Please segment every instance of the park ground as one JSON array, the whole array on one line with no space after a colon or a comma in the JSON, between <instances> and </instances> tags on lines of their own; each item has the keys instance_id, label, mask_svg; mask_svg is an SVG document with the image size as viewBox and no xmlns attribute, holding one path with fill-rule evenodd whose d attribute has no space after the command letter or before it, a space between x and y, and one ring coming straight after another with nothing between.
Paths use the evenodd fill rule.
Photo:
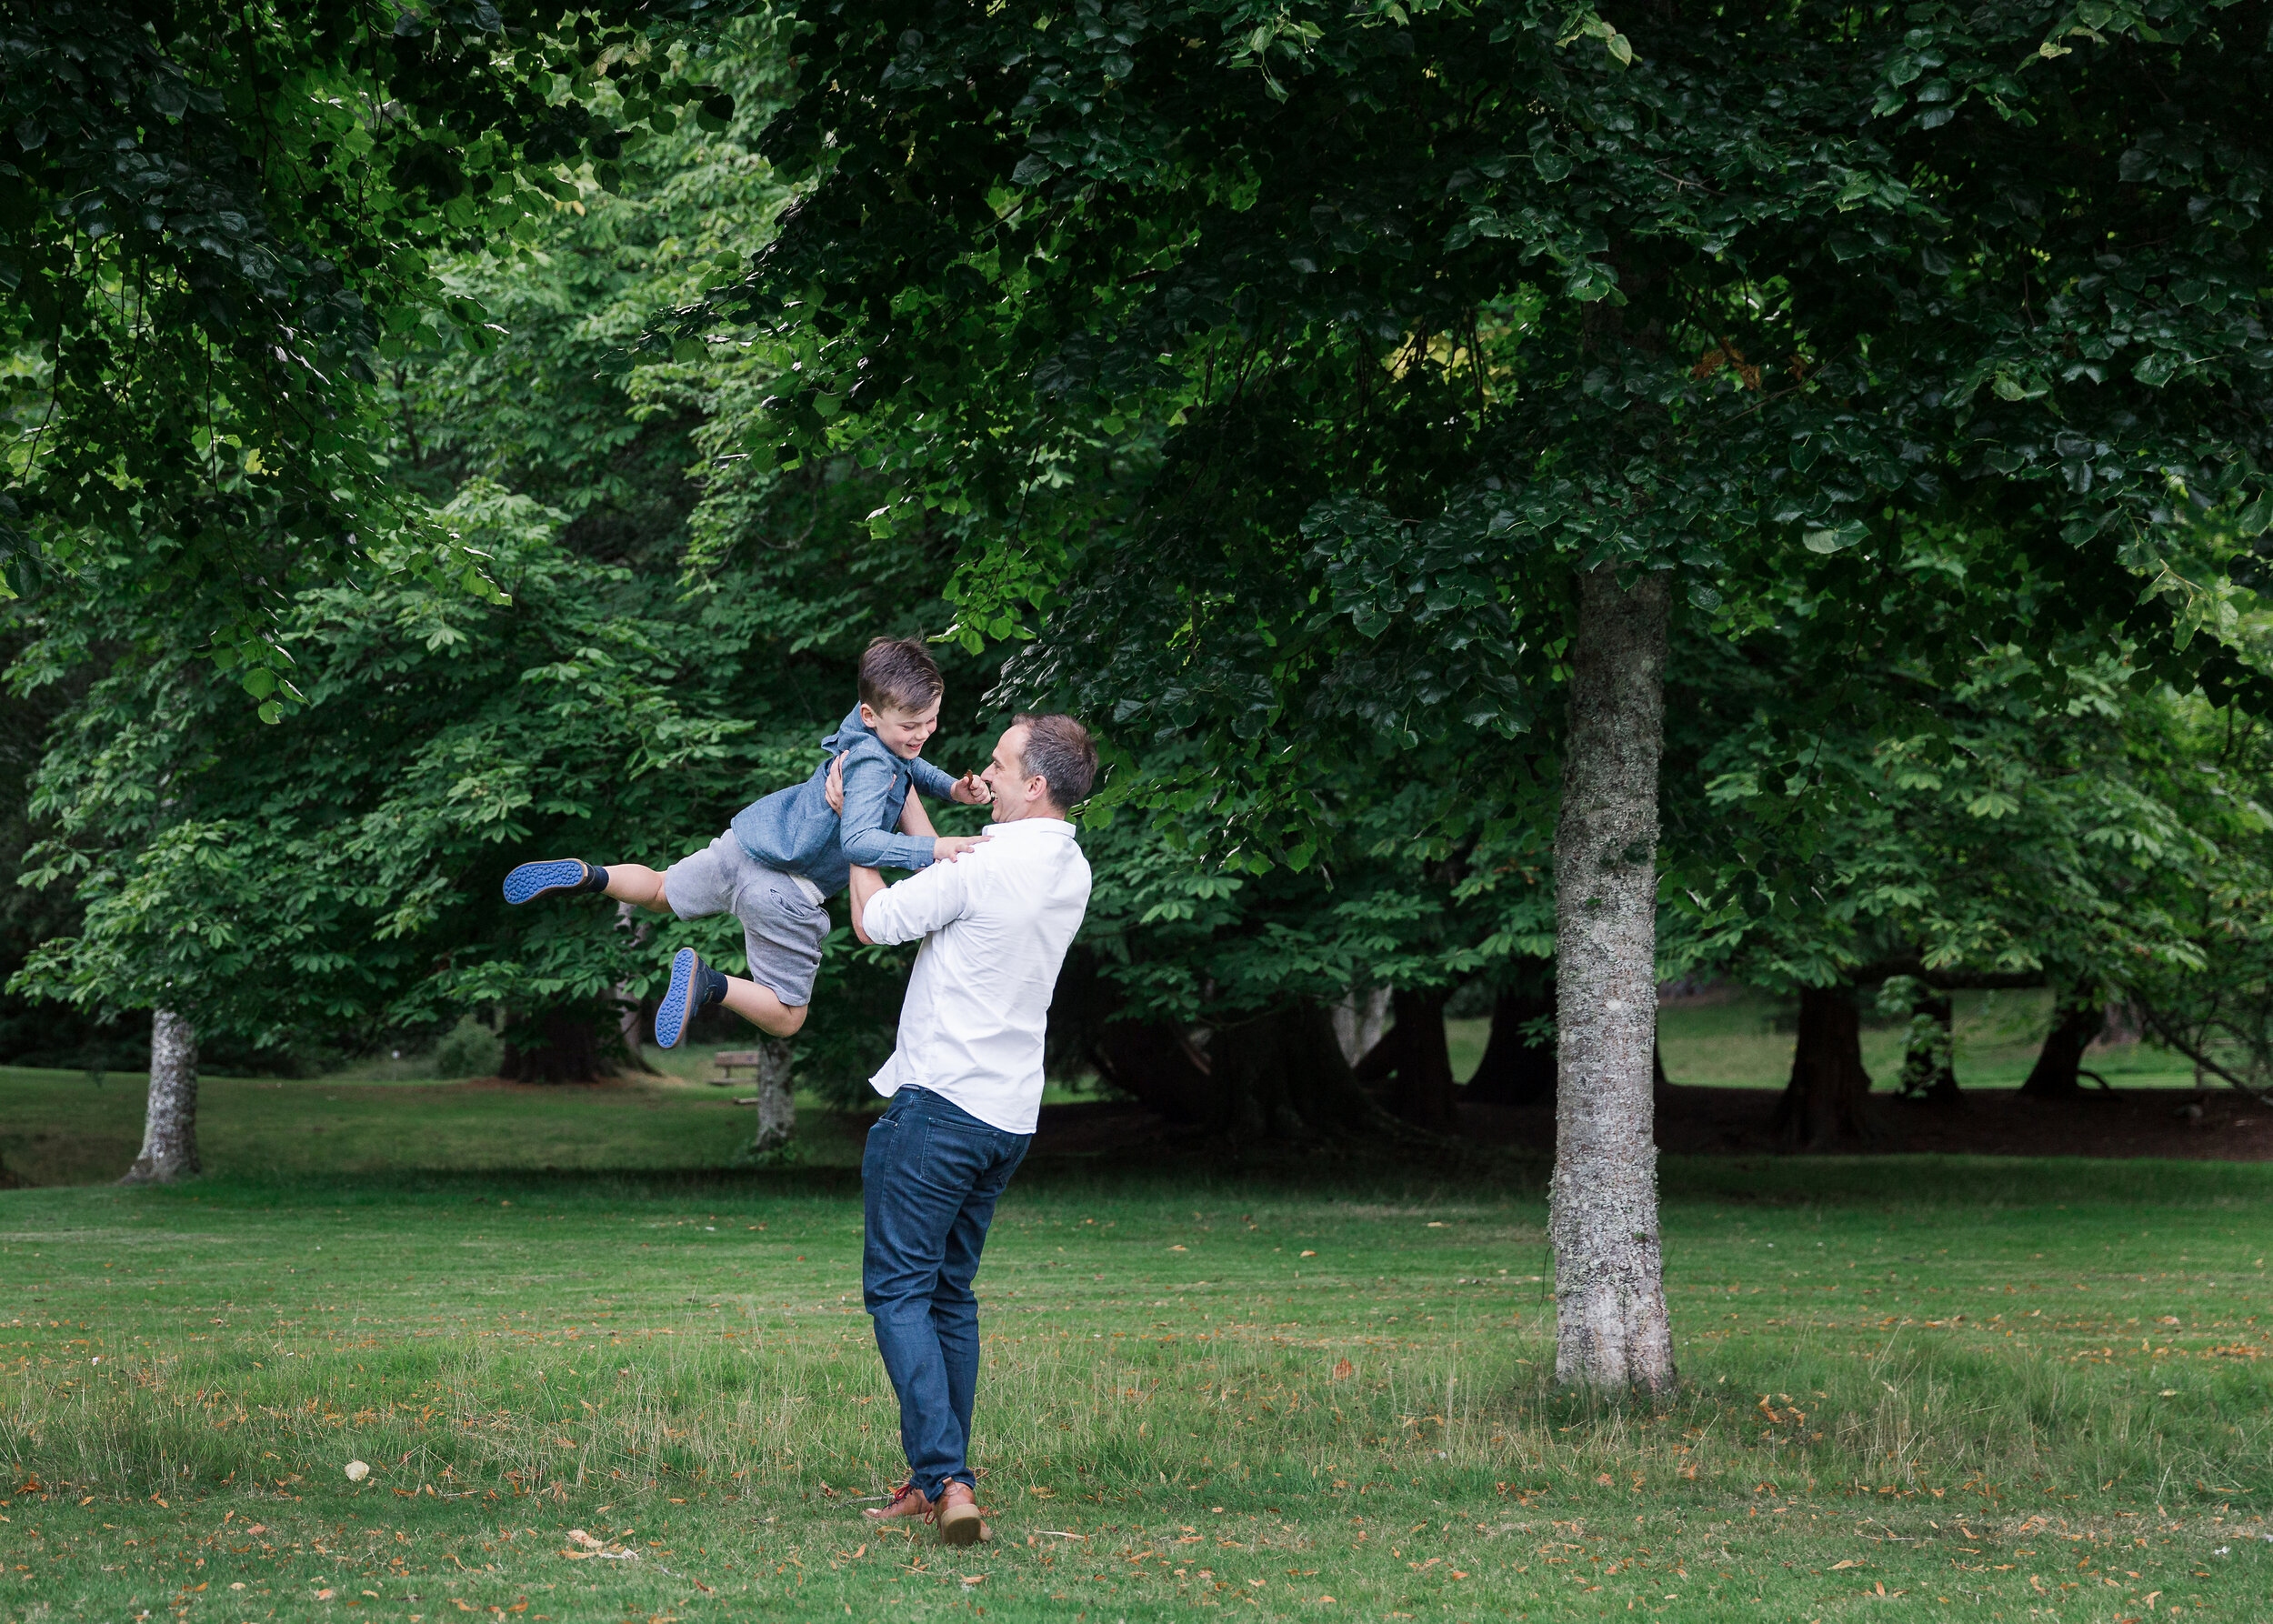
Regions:
<instances>
[{"instance_id":1,"label":"park ground","mask_svg":"<svg viewBox=\"0 0 2273 1624\"><path fill-rule=\"evenodd\" d=\"M550 1092L375 1078L216 1081L206 1100L207 1178L170 1190L49 1182L0 1195L0 1619L380 1620L1021 1619L1726 1619L2258 1620L2273 1614L2273 1167L2258 1161L1891 1156L1667 1156L1663 1227L1681 1386L1658 1407L1595 1408L1554 1390L1541 1160L1518 1148L1437 1166L1356 1154L1151 1166L1038 1144L1000 1213L981 1280L988 1342L976 1452L996 1540L960 1553L857 1516L896 1479L895 1415L859 1307L857 1181L826 1143L806 1166L723 1171L749 1117L698 1081ZM51 1174L109 1140L132 1079L0 1072L0 1144L13 1166L45 1139Z\"/></svg>"}]
</instances>

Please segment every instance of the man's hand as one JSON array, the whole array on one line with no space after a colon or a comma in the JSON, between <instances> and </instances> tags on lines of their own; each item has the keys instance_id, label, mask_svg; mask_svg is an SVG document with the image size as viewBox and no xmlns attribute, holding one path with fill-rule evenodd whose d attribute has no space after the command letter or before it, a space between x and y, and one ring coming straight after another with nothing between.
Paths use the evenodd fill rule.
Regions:
<instances>
[{"instance_id":1,"label":"man's hand","mask_svg":"<svg viewBox=\"0 0 2273 1624\"><path fill-rule=\"evenodd\" d=\"M825 784L825 797L832 810L841 817L845 805L843 774L843 764L849 755L848 751L837 755L832 762Z\"/></svg>"},{"instance_id":2,"label":"man's hand","mask_svg":"<svg viewBox=\"0 0 2273 1624\"><path fill-rule=\"evenodd\" d=\"M954 861L966 852L987 842L992 837L979 836L976 837L938 837L934 841L934 861Z\"/></svg>"},{"instance_id":3,"label":"man's hand","mask_svg":"<svg viewBox=\"0 0 2273 1624\"><path fill-rule=\"evenodd\" d=\"M976 774L967 772L951 787L951 797L959 804L969 805L991 804L993 797L992 787Z\"/></svg>"}]
</instances>

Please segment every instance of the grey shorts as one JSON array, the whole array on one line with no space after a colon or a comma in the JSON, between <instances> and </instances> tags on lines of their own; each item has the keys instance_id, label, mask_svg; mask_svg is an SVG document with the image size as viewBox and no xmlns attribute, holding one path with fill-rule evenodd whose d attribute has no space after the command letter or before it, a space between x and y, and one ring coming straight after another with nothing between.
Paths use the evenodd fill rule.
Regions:
<instances>
[{"instance_id":1,"label":"grey shorts","mask_svg":"<svg viewBox=\"0 0 2273 1624\"><path fill-rule=\"evenodd\" d=\"M685 920L731 912L744 926L750 979L771 989L785 1006L807 1005L830 923L825 907L810 898L797 879L755 860L729 830L701 849L673 864L665 874L665 895L676 916Z\"/></svg>"}]
</instances>

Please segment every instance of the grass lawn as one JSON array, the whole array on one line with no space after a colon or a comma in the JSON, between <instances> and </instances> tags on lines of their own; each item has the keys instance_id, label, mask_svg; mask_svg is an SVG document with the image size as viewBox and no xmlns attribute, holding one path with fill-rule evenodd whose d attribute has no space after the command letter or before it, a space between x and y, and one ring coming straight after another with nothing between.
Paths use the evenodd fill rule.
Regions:
<instances>
[{"instance_id":1,"label":"grass lawn","mask_svg":"<svg viewBox=\"0 0 2273 1624\"><path fill-rule=\"evenodd\" d=\"M1670 1003L1659 1012L1660 1045L1669 1082L1684 1085L1781 1088L1788 1079L1795 1040L1791 1031L1774 1031L1775 1002L1757 994L1740 992L1727 997ZM2035 1062L2049 1021L2050 992L2036 990L1955 993L1956 1068L1961 1087L2018 1088ZM2191 1064L2143 1042L2094 1054L2086 1062L2117 1088L2195 1088ZM1879 1089L1891 1088L1901 1068L1903 1032L1895 1026L1872 1026L1861 1034L1865 1065ZM1488 1019L1447 1021L1447 1027L1455 1078L1463 1083L1475 1073L1488 1038Z\"/></svg>"},{"instance_id":2,"label":"grass lawn","mask_svg":"<svg viewBox=\"0 0 2273 1624\"><path fill-rule=\"evenodd\" d=\"M0 1617L46 1619L1604 1619L1645 1612L1685 1619L2267 1618L2273 1589L2269 1168L2253 1165L1857 1159L1668 1161L1664 1226L1683 1388L1660 1412L1597 1410L1554 1394L1537 1168L1451 1180L1313 1157L1286 1175L1113 1173L1038 1156L1003 1205L980 1282L988 1335L976 1452L997 1540L967 1553L861 1526L856 1503L896 1480L895 1411L858 1306L856 1187L836 1168L727 1176L638 1170L675 1134L736 1143L732 1108L612 1090L576 1099L388 1087L398 1143L443 1149L485 1133L530 1136L563 1168L613 1153L612 1172L339 1175L326 1169L373 1127L290 1136L288 1101L344 1122L323 1084L215 1104L209 1122L259 1107L217 1166L265 1144L269 1164L169 1191L38 1188L0 1193Z\"/></svg>"}]
</instances>

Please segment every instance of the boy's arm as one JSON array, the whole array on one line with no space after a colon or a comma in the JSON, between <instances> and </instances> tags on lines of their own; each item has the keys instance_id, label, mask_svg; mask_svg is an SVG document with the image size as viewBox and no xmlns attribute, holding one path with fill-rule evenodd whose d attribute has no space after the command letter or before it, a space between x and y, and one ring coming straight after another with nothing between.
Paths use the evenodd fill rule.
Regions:
<instances>
[{"instance_id":1,"label":"boy's arm","mask_svg":"<svg viewBox=\"0 0 2273 1624\"><path fill-rule=\"evenodd\" d=\"M909 762L915 785L926 795L943 799L952 798L956 780L927 759L918 756Z\"/></svg>"},{"instance_id":2,"label":"boy's arm","mask_svg":"<svg viewBox=\"0 0 2273 1624\"><path fill-rule=\"evenodd\" d=\"M883 827L891 774L886 764L871 760L848 762L842 754L831 766L825 786L825 796L840 818L840 844L854 867L919 869L940 858L950 857L978 843L978 837L923 836L890 833ZM919 807L917 816L929 822Z\"/></svg>"},{"instance_id":3,"label":"boy's arm","mask_svg":"<svg viewBox=\"0 0 2273 1624\"><path fill-rule=\"evenodd\" d=\"M926 795L966 805L991 804L993 791L975 774L967 774L959 778L953 777L925 758L917 757L910 764L916 785Z\"/></svg>"},{"instance_id":4,"label":"boy's arm","mask_svg":"<svg viewBox=\"0 0 2273 1624\"><path fill-rule=\"evenodd\" d=\"M840 818L840 844L852 864L864 867L920 869L935 859L935 841L891 832L896 820L887 812L892 771L883 761L856 758L843 763L844 804Z\"/></svg>"}]
</instances>

